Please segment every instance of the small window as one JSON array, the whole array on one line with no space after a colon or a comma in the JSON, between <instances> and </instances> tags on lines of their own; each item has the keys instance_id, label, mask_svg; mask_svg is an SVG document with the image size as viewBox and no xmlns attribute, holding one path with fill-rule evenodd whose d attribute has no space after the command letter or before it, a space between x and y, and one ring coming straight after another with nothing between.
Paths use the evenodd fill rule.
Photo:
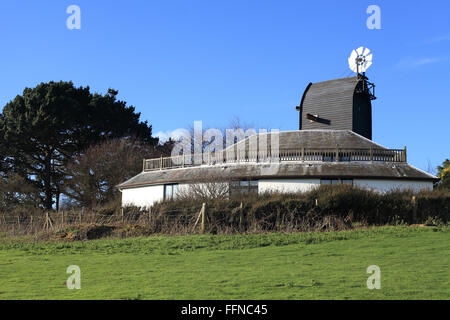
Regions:
<instances>
[{"instance_id":1,"label":"small window","mask_svg":"<svg viewBox=\"0 0 450 320\"><path fill-rule=\"evenodd\" d=\"M354 185L353 184L353 180L351 179L343 179L341 180L342 184Z\"/></svg>"},{"instance_id":2,"label":"small window","mask_svg":"<svg viewBox=\"0 0 450 320\"><path fill-rule=\"evenodd\" d=\"M233 181L230 183L231 187L239 187L239 181Z\"/></svg>"},{"instance_id":3,"label":"small window","mask_svg":"<svg viewBox=\"0 0 450 320\"><path fill-rule=\"evenodd\" d=\"M346 184L352 185L353 184L353 180L351 179L321 179L320 183L322 184L329 185Z\"/></svg>"},{"instance_id":4,"label":"small window","mask_svg":"<svg viewBox=\"0 0 450 320\"><path fill-rule=\"evenodd\" d=\"M242 180L240 181L232 181L230 184L230 195L246 193L258 193L258 180Z\"/></svg>"},{"instance_id":5,"label":"small window","mask_svg":"<svg viewBox=\"0 0 450 320\"><path fill-rule=\"evenodd\" d=\"M166 184L168 185L164 185L164 200L171 200L176 199L177 191L177 184Z\"/></svg>"},{"instance_id":6,"label":"small window","mask_svg":"<svg viewBox=\"0 0 450 320\"><path fill-rule=\"evenodd\" d=\"M258 187L258 180L250 180L250 187Z\"/></svg>"}]
</instances>

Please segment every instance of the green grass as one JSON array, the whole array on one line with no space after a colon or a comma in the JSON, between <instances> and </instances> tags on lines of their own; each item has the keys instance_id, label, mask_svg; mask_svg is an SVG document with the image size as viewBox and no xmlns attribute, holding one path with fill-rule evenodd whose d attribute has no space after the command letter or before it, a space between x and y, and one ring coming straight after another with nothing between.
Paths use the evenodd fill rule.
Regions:
<instances>
[{"instance_id":1,"label":"green grass","mask_svg":"<svg viewBox=\"0 0 450 320\"><path fill-rule=\"evenodd\" d=\"M242 235L225 235L157 236L145 238L116 239L70 242L34 242L30 239L0 240L0 299L450 299L450 227L419 228L398 226L325 233L314 233ZM68 276L65 272L68 265L78 265L81 269L81 290L69 290L64 284ZM370 265L378 265L381 269L381 290L367 290L366 283L368 276L365 269Z\"/></svg>"}]
</instances>

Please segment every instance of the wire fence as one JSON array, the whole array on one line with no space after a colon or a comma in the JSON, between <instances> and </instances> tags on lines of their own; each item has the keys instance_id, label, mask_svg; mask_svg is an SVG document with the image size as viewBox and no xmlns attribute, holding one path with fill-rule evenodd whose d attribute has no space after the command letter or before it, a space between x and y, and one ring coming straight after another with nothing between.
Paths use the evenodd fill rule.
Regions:
<instances>
[{"instance_id":1,"label":"wire fence","mask_svg":"<svg viewBox=\"0 0 450 320\"><path fill-rule=\"evenodd\" d=\"M276 194L260 196L247 195L245 199L227 200L187 200L162 203L147 210L132 207L123 209L104 207L92 210L78 210L51 212L24 209L0 213L0 236L8 235L12 236L50 234L55 235L77 233L77 239L96 239L95 230L113 230L114 235L125 236L144 236L152 234L168 234L217 233L226 234L247 232L254 233L272 231L285 232L343 230L351 228L355 222L359 225L379 225L405 223L410 224L447 224L450 220L450 197L447 191L437 191L414 194L409 191L380 194L343 185L338 188L325 186L319 190L315 190L303 195Z\"/></svg>"},{"instance_id":2,"label":"wire fence","mask_svg":"<svg viewBox=\"0 0 450 320\"><path fill-rule=\"evenodd\" d=\"M236 208L220 210L216 208L208 208L205 202L198 207L191 207L173 210L151 210L146 211L134 210L128 211L123 209L113 214L103 214L96 212L72 211L50 212L42 212L38 214L4 214L0 216L0 232L13 236L54 234L59 233L63 236L75 229L83 229L87 232L100 226L117 229L124 230L124 235L175 234L210 233L221 233L228 234L238 232L260 232L266 229L277 229L286 231L305 230L305 221L300 221L293 216L280 216L279 212L270 212L261 217L257 217L246 213L242 202ZM78 239L95 239L95 235L83 234ZM308 228L310 228L311 218L308 218Z\"/></svg>"},{"instance_id":3,"label":"wire fence","mask_svg":"<svg viewBox=\"0 0 450 320\"><path fill-rule=\"evenodd\" d=\"M126 209L119 210L121 212L110 214L102 214L97 212L71 211L49 212L42 212L27 214L0 214L0 231L9 235L33 235L42 232L48 232L62 230L75 226L86 225L138 225L154 232L171 233L185 232L193 226L201 210L195 210L193 207L188 209L164 211L165 212L153 212L152 210L142 211L134 210L128 213Z\"/></svg>"}]
</instances>

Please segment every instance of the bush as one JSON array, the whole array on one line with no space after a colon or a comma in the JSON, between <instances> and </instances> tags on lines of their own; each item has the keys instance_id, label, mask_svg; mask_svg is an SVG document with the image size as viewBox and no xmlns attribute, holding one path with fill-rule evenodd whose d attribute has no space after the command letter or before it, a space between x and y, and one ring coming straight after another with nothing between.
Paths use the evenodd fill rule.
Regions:
<instances>
[{"instance_id":1,"label":"bush","mask_svg":"<svg viewBox=\"0 0 450 320\"><path fill-rule=\"evenodd\" d=\"M308 192L302 193L283 194L279 193L253 194L240 197L234 197L230 200L222 200L212 199L208 200L207 221L210 226L210 232L222 232L226 230L265 231L314 230L348 228L353 224L366 225L405 224L424 223L428 216L445 223L449 222L450 191L439 190L424 192L416 194L410 191L400 191L396 190L383 194L346 185L332 186L323 185ZM153 209L160 214L178 212L182 213L191 212L198 212L203 200L185 200L171 201L156 205ZM415 195L415 206L412 200Z\"/></svg>"},{"instance_id":2,"label":"bush","mask_svg":"<svg viewBox=\"0 0 450 320\"><path fill-rule=\"evenodd\" d=\"M108 234L123 237L160 233L169 234L185 234L199 231L201 221L199 213L203 203L206 202L205 232L212 233L257 232L277 231L282 232L343 230L357 226L394 224L392 225L415 224L440 225L450 223L450 190L443 189L416 193L409 191L394 191L383 194L346 185L339 186L325 186L303 193L275 193L235 195L229 200L217 198L208 200L200 199L181 199L158 203L148 210L136 207L121 208L119 202L113 201L106 205L88 210L71 211L63 213L50 212L48 215L52 222L50 226L46 225L47 213L43 210L21 206L7 212L0 213L0 231L12 233L14 235L47 232L53 233L68 227L75 229L63 232L64 239L91 238ZM100 226L114 226L112 230ZM96 226L91 229L86 230L86 226Z\"/></svg>"}]
</instances>

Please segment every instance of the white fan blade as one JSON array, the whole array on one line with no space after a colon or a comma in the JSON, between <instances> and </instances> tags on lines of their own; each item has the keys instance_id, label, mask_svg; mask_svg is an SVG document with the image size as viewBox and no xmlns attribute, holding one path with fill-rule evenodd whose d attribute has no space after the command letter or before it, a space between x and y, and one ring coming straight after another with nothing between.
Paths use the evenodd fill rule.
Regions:
<instances>
[{"instance_id":1,"label":"white fan blade","mask_svg":"<svg viewBox=\"0 0 450 320\"><path fill-rule=\"evenodd\" d=\"M349 67L354 73L362 72L364 73L372 64L373 56L370 49L362 46L358 48L353 50L352 51L348 59Z\"/></svg>"},{"instance_id":2,"label":"white fan blade","mask_svg":"<svg viewBox=\"0 0 450 320\"><path fill-rule=\"evenodd\" d=\"M349 67L353 72L357 72L357 67L355 63L351 63L350 65L349 63Z\"/></svg>"},{"instance_id":3,"label":"white fan blade","mask_svg":"<svg viewBox=\"0 0 450 320\"><path fill-rule=\"evenodd\" d=\"M348 61L349 66L351 66L355 63L355 59L353 59L350 57L349 56Z\"/></svg>"}]
</instances>

